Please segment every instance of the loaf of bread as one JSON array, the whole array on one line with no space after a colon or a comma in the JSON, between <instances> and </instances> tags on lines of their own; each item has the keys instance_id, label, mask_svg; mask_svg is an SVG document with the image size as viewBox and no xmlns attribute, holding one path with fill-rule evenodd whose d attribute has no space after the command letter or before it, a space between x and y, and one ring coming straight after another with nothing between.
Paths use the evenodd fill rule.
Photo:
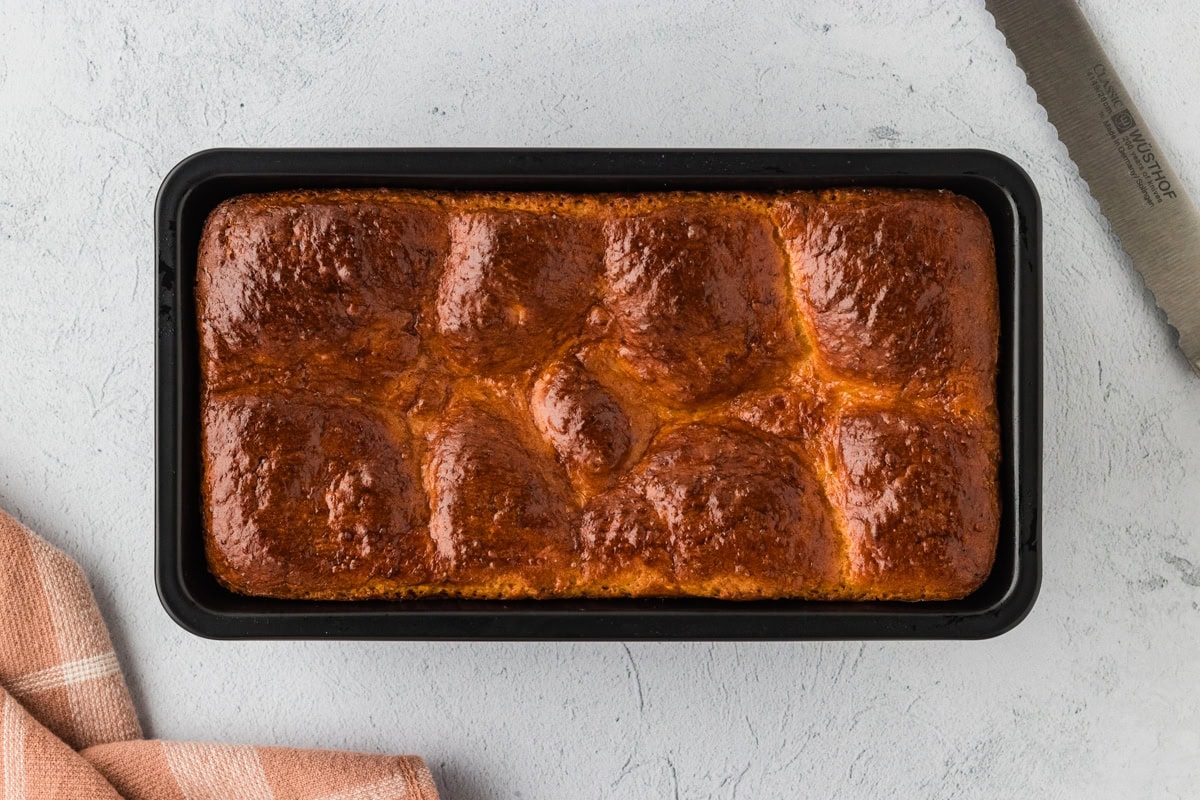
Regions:
<instances>
[{"instance_id":1,"label":"loaf of bread","mask_svg":"<svg viewBox=\"0 0 1200 800\"><path fill-rule=\"evenodd\" d=\"M989 221L972 201L947 191L847 190L769 194L690 192L627 194L473 193L375 190L290 192L236 197L211 213L200 244L196 293L201 358L206 549L212 574L236 593L285 598L532 598L697 596L730 599L950 599L971 594L991 572L998 536L996 373L998 318L995 254Z\"/></svg>"}]
</instances>

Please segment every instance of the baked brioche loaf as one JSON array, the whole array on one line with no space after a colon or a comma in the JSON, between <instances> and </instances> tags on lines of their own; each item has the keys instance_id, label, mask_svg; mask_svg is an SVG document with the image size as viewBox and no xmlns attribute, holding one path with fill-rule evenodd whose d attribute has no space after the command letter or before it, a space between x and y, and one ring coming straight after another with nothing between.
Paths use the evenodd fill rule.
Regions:
<instances>
[{"instance_id":1,"label":"baked brioche loaf","mask_svg":"<svg viewBox=\"0 0 1200 800\"><path fill-rule=\"evenodd\" d=\"M196 292L201 352L206 550L213 575L234 592L288 598L704 596L731 599L947 599L972 593L990 572L998 540L998 422L994 403L998 321L995 257L990 224L973 202L948 192L861 189L790 193L506 194L371 190L291 192L237 197L211 213L200 244Z\"/></svg>"}]
</instances>

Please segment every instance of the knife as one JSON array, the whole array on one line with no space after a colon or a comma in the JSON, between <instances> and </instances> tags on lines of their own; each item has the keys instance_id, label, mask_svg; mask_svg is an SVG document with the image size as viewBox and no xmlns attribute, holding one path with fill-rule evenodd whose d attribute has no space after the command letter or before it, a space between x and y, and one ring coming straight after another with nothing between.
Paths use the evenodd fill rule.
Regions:
<instances>
[{"instance_id":1,"label":"knife","mask_svg":"<svg viewBox=\"0 0 1200 800\"><path fill-rule=\"evenodd\" d=\"M1178 334L1180 347L1196 372L1200 376L1200 213L1187 195L1074 0L984 0L1050 120L1130 258Z\"/></svg>"}]
</instances>

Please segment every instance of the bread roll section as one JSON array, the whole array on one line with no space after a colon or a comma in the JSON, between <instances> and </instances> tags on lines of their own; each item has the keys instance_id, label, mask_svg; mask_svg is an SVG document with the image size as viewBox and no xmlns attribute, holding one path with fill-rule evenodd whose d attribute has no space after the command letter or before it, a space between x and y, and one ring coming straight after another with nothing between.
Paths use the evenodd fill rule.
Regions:
<instances>
[{"instance_id":1,"label":"bread roll section","mask_svg":"<svg viewBox=\"0 0 1200 800\"><path fill-rule=\"evenodd\" d=\"M210 215L200 246L196 292L201 350L206 547L213 575L234 592L285 598L533 598L694 596L730 599L950 599L974 592L990 572L998 535L998 423L994 402L998 325L995 257L988 220L972 202L949 192L860 189L785 193L510 194L361 190L246 195L223 203Z\"/></svg>"}]
</instances>

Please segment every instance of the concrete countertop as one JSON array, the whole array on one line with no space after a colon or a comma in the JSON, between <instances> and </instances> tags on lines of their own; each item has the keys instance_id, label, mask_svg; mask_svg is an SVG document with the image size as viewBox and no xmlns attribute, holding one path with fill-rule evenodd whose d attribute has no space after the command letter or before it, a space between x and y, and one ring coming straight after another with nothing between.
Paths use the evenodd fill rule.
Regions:
<instances>
[{"instance_id":1,"label":"concrete countertop","mask_svg":"<svg viewBox=\"0 0 1200 800\"><path fill-rule=\"evenodd\" d=\"M169 3L129 0L98 3L8 0L0 24L0 505L80 560L91 577L151 736L417 753L427 758L447 799L485 798L1062 797L1193 797L1200 782L1200 387L978 0L958 2L569 2ZM993 641L965 643L634 644L224 643L195 639L162 611L153 586L153 201L162 176L189 152L220 146L487 146L982 147L1006 153L1030 172L1042 196L1045 226L1045 381L1044 584L1036 608L1018 629ZM1088 0L1085 10L1193 196L1200 197L1200 19L1191 0L1141 4Z\"/></svg>"}]
</instances>

